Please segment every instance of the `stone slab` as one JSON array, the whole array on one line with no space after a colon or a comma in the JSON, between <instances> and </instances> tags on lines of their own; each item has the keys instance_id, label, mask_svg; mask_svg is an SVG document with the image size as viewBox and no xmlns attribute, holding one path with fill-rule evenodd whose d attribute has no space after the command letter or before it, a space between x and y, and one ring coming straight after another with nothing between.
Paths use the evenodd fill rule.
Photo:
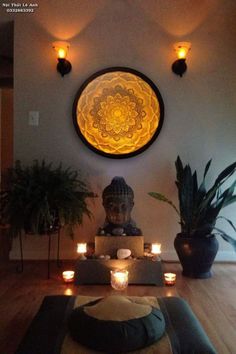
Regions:
<instances>
[{"instance_id":1,"label":"stone slab","mask_svg":"<svg viewBox=\"0 0 236 354\"><path fill-rule=\"evenodd\" d=\"M160 260L154 261L147 259L138 259L134 260L132 259L120 260L114 259L108 260L90 259L85 260L77 260L75 267L75 285L90 284L110 284L110 270L120 269L119 270L125 269L129 271L129 284L152 285L163 286L163 275L161 262Z\"/></svg>"},{"instance_id":2,"label":"stone slab","mask_svg":"<svg viewBox=\"0 0 236 354\"><path fill-rule=\"evenodd\" d=\"M113 258L116 258L117 250L120 249L130 249L133 257L142 257L144 252L144 237L142 236L95 236L95 253L97 256L102 255L110 255L112 259Z\"/></svg>"}]
</instances>

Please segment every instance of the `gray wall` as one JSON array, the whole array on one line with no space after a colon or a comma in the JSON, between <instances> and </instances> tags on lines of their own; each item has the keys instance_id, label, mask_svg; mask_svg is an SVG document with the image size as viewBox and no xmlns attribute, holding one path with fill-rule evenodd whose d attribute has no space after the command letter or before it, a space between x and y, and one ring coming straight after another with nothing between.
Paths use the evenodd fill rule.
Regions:
<instances>
[{"instance_id":1,"label":"gray wall","mask_svg":"<svg viewBox=\"0 0 236 354\"><path fill-rule=\"evenodd\" d=\"M205 163L212 157L213 163L208 182L211 183L213 178L227 165L235 160L236 152L236 48L235 44L236 32L236 4L234 0L217 1L209 0L189 1L185 0L94 0L72 1L55 0L45 1L41 0L35 13L30 15L14 14L15 24L14 52L15 60L15 159L20 159L25 163L29 163L34 159L44 158L55 163L60 161L81 171L84 176L89 179L94 191L101 195L103 189L115 175L124 176L135 192L135 205L132 216L143 231L146 241L158 241L162 243L163 258L173 259L175 255L173 244L174 236L179 230L178 221L174 211L167 206L159 203L146 194L150 191L161 191L177 203L177 195L174 183L175 177L174 161L179 153L184 162L190 162L192 167L197 169L201 178ZM114 160L99 156L89 150L79 139L73 127L72 118L72 105L76 92L85 79L97 70L112 66L126 66L143 72L157 85L163 97L165 106L165 118L163 128L158 138L150 148L140 155L129 159ZM83 226L77 230L74 242L63 236L62 258L76 257L75 245L78 240L92 241L98 227L103 223L104 215L100 197L91 205L94 215L92 222L86 219ZM68 40L71 45L68 57L73 66L73 71L62 79L56 71L56 56L50 44L56 40ZM188 55L188 72L181 78L172 73L171 65L175 58L173 43L186 39L192 42L192 49ZM26 236L24 242L26 258L44 258L46 254L46 238ZM217 259L236 259L235 255L230 247L222 241ZM40 111L40 123L38 127L28 126L28 111ZM236 211L234 206L224 211L224 215L231 218L236 222ZM15 243L11 257L17 257L18 249ZM13 17L4 13L4 19Z\"/></svg>"}]
</instances>

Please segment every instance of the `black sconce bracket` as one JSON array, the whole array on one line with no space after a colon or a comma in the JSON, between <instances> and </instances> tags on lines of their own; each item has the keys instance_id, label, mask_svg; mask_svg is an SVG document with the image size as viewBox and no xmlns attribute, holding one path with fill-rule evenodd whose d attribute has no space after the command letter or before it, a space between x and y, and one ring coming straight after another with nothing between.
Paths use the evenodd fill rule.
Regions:
<instances>
[{"instance_id":1,"label":"black sconce bracket","mask_svg":"<svg viewBox=\"0 0 236 354\"><path fill-rule=\"evenodd\" d=\"M187 66L185 60L186 59L179 59L175 61L172 65L172 70L175 74L181 76L182 78L182 76L185 72L187 70Z\"/></svg>"},{"instance_id":2,"label":"black sconce bracket","mask_svg":"<svg viewBox=\"0 0 236 354\"><path fill-rule=\"evenodd\" d=\"M67 60L63 58L58 58L57 71L61 74L62 78L65 74L67 74L71 71L72 67L71 63Z\"/></svg>"}]
</instances>

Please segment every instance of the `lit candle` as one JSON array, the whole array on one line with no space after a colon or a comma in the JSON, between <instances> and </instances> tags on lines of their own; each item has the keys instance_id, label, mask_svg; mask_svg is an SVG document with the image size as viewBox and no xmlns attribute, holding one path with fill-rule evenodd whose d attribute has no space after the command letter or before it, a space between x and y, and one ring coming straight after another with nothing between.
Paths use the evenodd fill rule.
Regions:
<instances>
[{"instance_id":1,"label":"lit candle","mask_svg":"<svg viewBox=\"0 0 236 354\"><path fill-rule=\"evenodd\" d=\"M153 243L152 245L151 252L152 254L157 255L161 254L161 244L159 243Z\"/></svg>"},{"instance_id":2,"label":"lit candle","mask_svg":"<svg viewBox=\"0 0 236 354\"><path fill-rule=\"evenodd\" d=\"M160 259L161 249L161 244L159 243L153 243L152 245L151 252L153 256L152 260L153 259L154 260L158 260Z\"/></svg>"},{"instance_id":3,"label":"lit candle","mask_svg":"<svg viewBox=\"0 0 236 354\"><path fill-rule=\"evenodd\" d=\"M176 274L174 273L164 273L165 285L166 285L170 286L175 285L176 279Z\"/></svg>"},{"instance_id":4,"label":"lit candle","mask_svg":"<svg viewBox=\"0 0 236 354\"><path fill-rule=\"evenodd\" d=\"M84 254L85 253L87 252L87 244L85 243L77 243L77 252L80 256L81 261L82 260L86 259L86 258Z\"/></svg>"},{"instance_id":5,"label":"lit candle","mask_svg":"<svg viewBox=\"0 0 236 354\"><path fill-rule=\"evenodd\" d=\"M63 279L65 283L69 283L74 281L74 273L76 272L69 270L68 271L64 271L62 274Z\"/></svg>"},{"instance_id":6,"label":"lit candle","mask_svg":"<svg viewBox=\"0 0 236 354\"><path fill-rule=\"evenodd\" d=\"M128 285L128 271L126 270L111 270L111 286L116 290L124 290Z\"/></svg>"}]
</instances>

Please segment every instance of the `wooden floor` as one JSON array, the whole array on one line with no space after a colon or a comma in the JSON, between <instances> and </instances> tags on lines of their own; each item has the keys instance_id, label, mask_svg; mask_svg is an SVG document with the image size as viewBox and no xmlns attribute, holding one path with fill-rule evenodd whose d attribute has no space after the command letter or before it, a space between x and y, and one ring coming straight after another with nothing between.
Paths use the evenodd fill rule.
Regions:
<instances>
[{"instance_id":1,"label":"wooden floor","mask_svg":"<svg viewBox=\"0 0 236 354\"><path fill-rule=\"evenodd\" d=\"M16 264L12 262L8 264L0 267L0 354L12 354L16 349L20 341L37 311L45 295L60 294L70 295L74 294L93 295L105 295L116 293L110 286L85 286L65 285L61 279L61 272L70 266L68 262L63 262L61 270L57 268L56 264L52 263L51 268L51 279L47 281L47 266L45 262L29 262L25 264L24 272L20 274L16 274ZM124 294L134 295L173 296L180 296L187 300L200 321L219 354L236 354L236 264L215 264L213 268L213 278L202 280L182 277L180 264L175 263L164 263L165 270L172 271L177 273L177 285L173 287L137 286L129 286Z\"/></svg>"}]
</instances>

